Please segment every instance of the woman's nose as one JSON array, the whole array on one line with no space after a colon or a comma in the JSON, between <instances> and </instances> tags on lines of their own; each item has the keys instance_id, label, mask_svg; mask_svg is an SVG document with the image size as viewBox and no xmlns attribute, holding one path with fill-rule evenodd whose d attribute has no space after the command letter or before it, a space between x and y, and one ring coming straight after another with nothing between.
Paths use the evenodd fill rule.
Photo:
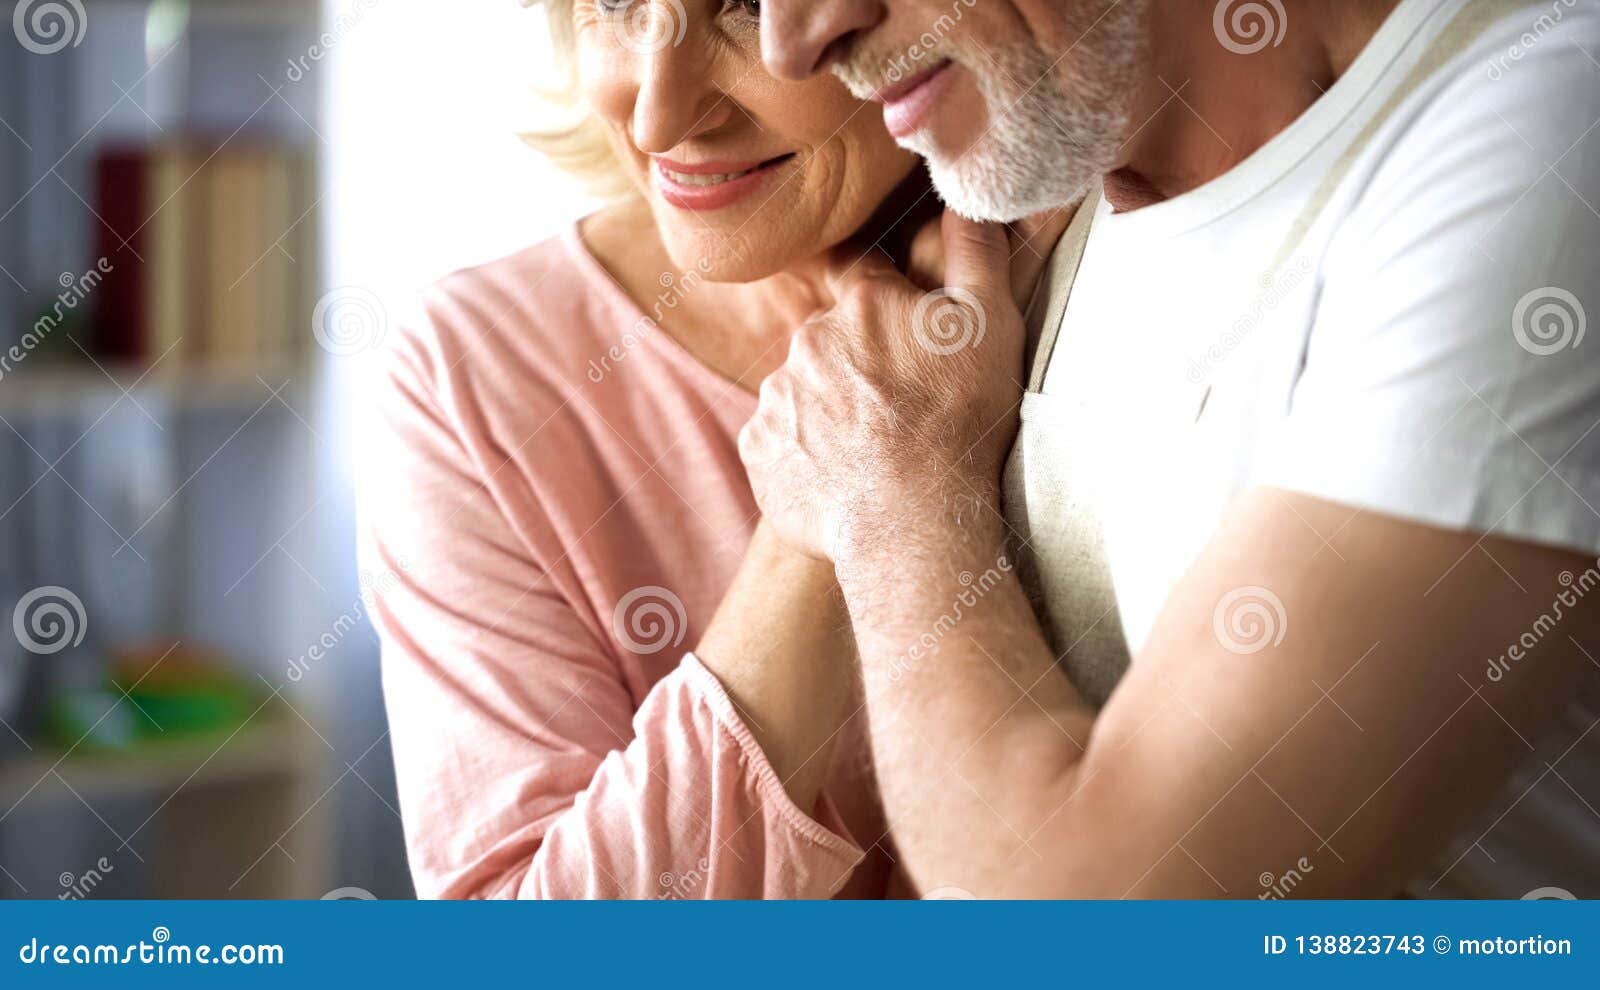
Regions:
<instances>
[{"instance_id":1,"label":"woman's nose","mask_svg":"<svg viewBox=\"0 0 1600 990\"><path fill-rule=\"evenodd\" d=\"M733 110L726 95L707 71L707 57L693 41L692 31L689 40L664 46L658 50L639 53L637 64L638 88L633 111L632 134L635 145L646 154L664 154L694 135L714 130L726 123Z\"/></svg>"}]
</instances>

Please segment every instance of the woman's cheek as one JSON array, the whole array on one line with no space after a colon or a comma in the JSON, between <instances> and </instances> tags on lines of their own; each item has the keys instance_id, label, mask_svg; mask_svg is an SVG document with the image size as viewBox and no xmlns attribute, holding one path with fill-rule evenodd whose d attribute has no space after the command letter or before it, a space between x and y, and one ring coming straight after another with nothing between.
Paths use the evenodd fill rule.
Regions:
<instances>
[{"instance_id":1,"label":"woman's cheek","mask_svg":"<svg viewBox=\"0 0 1600 990\"><path fill-rule=\"evenodd\" d=\"M589 105L610 124L625 127L633 112L633 104L637 96L637 84L629 54L608 41L603 31L591 30L579 38L577 64L579 87Z\"/></svg>"}]
</instances>

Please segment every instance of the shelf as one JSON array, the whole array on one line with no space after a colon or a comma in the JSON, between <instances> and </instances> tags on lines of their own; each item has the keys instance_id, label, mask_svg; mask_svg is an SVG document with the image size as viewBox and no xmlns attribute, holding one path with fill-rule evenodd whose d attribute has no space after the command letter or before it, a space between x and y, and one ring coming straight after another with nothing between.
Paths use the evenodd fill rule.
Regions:
<instances>
[{"instance_id":1,"label":"shelf","mask_svg":"<svg viewBox=\"0 0 1600 990\"><path fill-rule=\"evenodd\" d=\"M311 378L313 368L306 363L283 362L242 365L164 365L146 372L144 367L109 366L102 370L91 365L55 365L40 369L18 369L0 379L0 415L24 417L57 416L88 412L95 416L122 397L124 388L137 400L148 396L152 402L171 405L182 411L253 409L271 396L273 390L288 383L285 395L298 395Z\"/></svg>"},{"instance_id":2,"label":"shelf","mask_svg":"<svg viewBox=\"0 0 1600 990\"><path fill-rule=\"evenodd\" d=\"M144 744L127 750L109 751L78 750L68 754L36 747L34 751L0 763L0 815L14 807L31 809L53 803L86 801L93 807L100 799L149 793L160 801L184 792L212 786L252 782L271 777L288 778L315 772L317 751L326 747L298 717L275 704L264 710L230 738L231 731Z\"/></svg>"}]
</instances>

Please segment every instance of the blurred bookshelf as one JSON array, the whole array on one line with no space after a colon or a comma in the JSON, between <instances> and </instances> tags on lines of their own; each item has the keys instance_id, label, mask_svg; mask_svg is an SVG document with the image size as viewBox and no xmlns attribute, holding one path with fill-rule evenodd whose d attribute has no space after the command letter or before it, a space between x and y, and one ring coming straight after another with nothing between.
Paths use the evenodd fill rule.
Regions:
<instances>
[{"instance_id":1,"label":"blurred bookshelf","mask_svg":"<svg viewBox=\"0 0 1600 990\"><path fill-rule=\"evenodd\" d=\"M182 869L156 872L150 896L165 898L315 898L321 895L326 854L317 819L327 813L318 800L324 768L321 745L315 730L281 705L272 705L235 730L103 752L44 747L0 765L0 810L15 814L42 813L56 808L70 813L132 801L156 807L129 835L107 824L102 850L125 839L150 855L182 864Z\"/></svg>"},{"instance_id":2,"label":"blurred bookshelf","mask_svg":"<svg viewBox=\"0 0 1600 990\"><path fill-rule=\"evenodd\" d=\"M21 344L0 362L0 392L13 381L32 398L47 389L93 385L93 377L69 373L115 365L115 379L134 378L144 366L159 365L164 384L177 382L172 365L198 369L192 380L202 386L235 379L254 362L275 373L310 363L310 315L318 271L317 86L304 78L305 53L317 46L319 6L306 0L262 4L240 0L88 0L80 44L43 54L12 49L4 74L20 84L0 106L11 139L0 175L10 192L0 259L19 294L0 312L0 353ZM215 391L201 387L199 405L214 405ZM178 387L173 400L184 404L190 394Z\"/></svg>"},{"instance_id":3,"label":"blurred bookshelf","mask_svg":"<svg viewBox=\"0 0 1600 990\"><path fill-rule=\"evenodd\" d=\"M176 403L189 413L235 414L242 409L247 413L279 393L292 402L307 394L315 368L309 361L283 361L255 362L213 362L154 366L132 363L68 365L24 373L0 384L0 414L22 423L32 418L69 415L88 410L103 410L127 394Z\"/></svg>"},{"instance_id":4,"label":"blurred bookshelf","mask_svg":"<svg viewBox=\"0 0 1600 990\"><path fill-rule=\"evenodd\" d=\"M86 0L80 40L43 53L0 39L0 467L0 632L32 589L60 585L81 598L90 635L63 652L41 657L0 633L0 865L0 896L56 896L54 877L107 854L117 869L100 896L317 897L332 845L323 805L332 751L315 701L283 689L282 661L316 640L322 620L307 604L325 591L300 560L301 523L321 501L311 471L321 430L314 391L320 356L311 331L319 274L321 81L315 72L323 12L314 0ZM261 690L271 700L248 720L168 728L159 737L81 745L46 717L65 703L102 695L129 643L184 643L196 681L225 677ZM139 715L133 702L107 694L120 719Z\"/></svg>"}]
</instances>

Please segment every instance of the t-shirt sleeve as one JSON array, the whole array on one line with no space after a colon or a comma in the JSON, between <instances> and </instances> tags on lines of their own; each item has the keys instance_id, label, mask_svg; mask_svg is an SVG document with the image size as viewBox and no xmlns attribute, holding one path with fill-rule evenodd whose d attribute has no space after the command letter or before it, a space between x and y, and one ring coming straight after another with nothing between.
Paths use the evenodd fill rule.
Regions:
<instances>
[{"instance_id":1,"label":"t-shirt sleeve","mask_svg":"<svg viewBox=\"0 0 1600 990\"><path fill-rule=\"evenodd\" d=\"M795 805L717 679L691 653L636 703L622 668L580 606L565 595L510 522L490 484L494 476L467 442L462 409L442 398L434 380L452 361L421 346L397 346L375 375L363 473L361 556L369 578L372 613L382 636L383 683L410 862L419 895L430 898L826 898L840 890L864 855L825 798L811 816Z\"/></svg>"},{"instance_id":2,"label":"t-shirt sleeve","mask_svg":"<svg viewBox=\"0 0 1600 990\"><path fill-rule=\"evenodd\" d=\"M1600 66L1571 39L1553 35L1498 81L1474 62L1395 138L1352 213L1332 238L1305 360L1287 415L1255 464L1254 481L1439 526L1591 552L1600 551L1600 340L1588 340L1590 322L1600 311Z\"/></svg>"}]
</instances>

